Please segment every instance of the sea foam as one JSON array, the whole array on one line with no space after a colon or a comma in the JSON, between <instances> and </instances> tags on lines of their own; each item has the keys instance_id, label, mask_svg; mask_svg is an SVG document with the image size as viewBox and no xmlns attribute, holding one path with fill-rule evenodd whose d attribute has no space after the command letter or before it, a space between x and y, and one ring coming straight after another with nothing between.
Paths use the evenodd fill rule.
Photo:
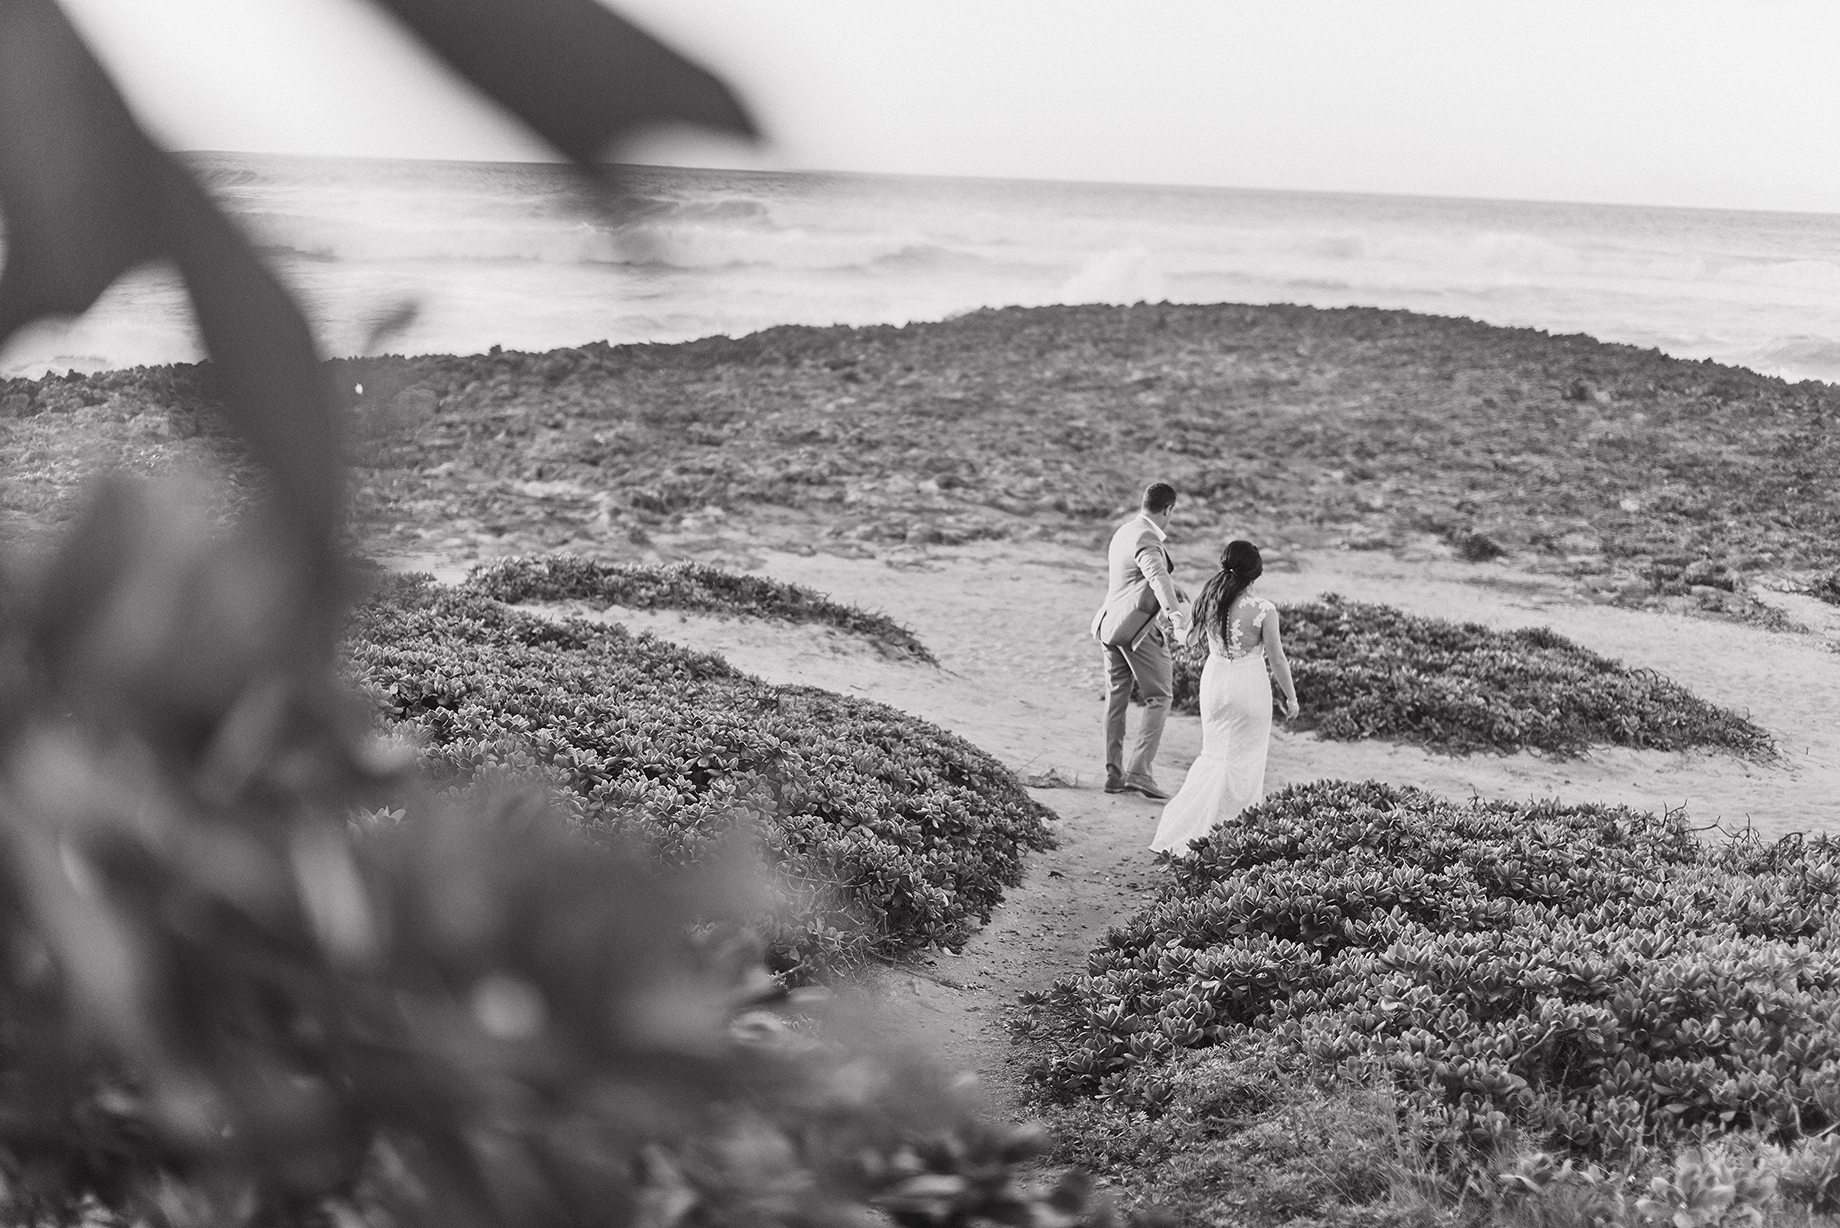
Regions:
<instances>
[{"instance_id":1,"label":"sea foam","mask_svg":"<svg viewBox=\"0 0 1840 1228\"><path fill-rule=\"evenodd\" d=\"M619 198L591 208L571 170L553 165L383 161L218 154L190 156L193 169L300 295L330 354L360 346L378 312L408 297L421 307L413 325L389 344L403 351L468 352L614 341L672 341L783 324L902 323L1009 304L1247 301L1404 308L1658 347L1679 357L1720 359L1792 378L1840 379L1840 217L1124 185L634 167ZM189 312L169 273L131 274L80 321L18 338L0 357L5 375L197 358Z\"/></svg>"}]
</instances>

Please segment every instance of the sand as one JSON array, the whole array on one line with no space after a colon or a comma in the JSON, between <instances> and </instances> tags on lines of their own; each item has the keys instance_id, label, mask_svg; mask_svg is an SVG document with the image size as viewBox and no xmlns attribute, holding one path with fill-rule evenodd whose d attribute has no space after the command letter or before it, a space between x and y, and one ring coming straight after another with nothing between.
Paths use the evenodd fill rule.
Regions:
<instances>
[{"instance_id":1,"label":"sand","mask_svg":"<svg viewBox=\"0 0 1840 1228\"><path fill-rule=\"evenodd\" d=\"M1070 782L1032 792L1057 813L1060 848L1029 858L1025 881L960 955L937 952L869 976L863 991L881 1004L885 1023L955 1066L976 1071L1001 1112L1021 1114L1019 1073L1001 1019L1018 995L1081 968L1092 942L1136 907L1160 874L1147 847L1160 807L1146 798L1103 794L1099 744L1101 665L1085 627L1104 585L1099 553L1056 543L985 542L946 548L892 550L875 559L740 548L730 541L726 553L746 556L756 571L890 614L912 626L940 658L939 668L896 661L844 633L772 623L567 604L544 609L602 617L722 656L762 678L868 696L941 724L992 753L1025 777ZM1324 778L1375 779L1452 796L1606 802L1653 810L1679 807L1710 835L1751 826L1766 836L1840 830L1840 654L1833 651L1840 625L1791 632L1585 602L1564 581L1499 565L1332 549L1297 554L1259 581L1264 595L1284 603L1329 592L1499 628L1544 625L1606 656L1664 673L1705 697L1747 713L1776 737L1783 753L1777 762L1759 765L1724 753L1600 750L1578 760L1528 754L1451 756L1384 742L1337 743L1279 727L1274 733L1267 788ZM1177 786L1200 746L1197 717L1171 717L1157 770L1165 786Z\"/></svg>"}]
</instances>

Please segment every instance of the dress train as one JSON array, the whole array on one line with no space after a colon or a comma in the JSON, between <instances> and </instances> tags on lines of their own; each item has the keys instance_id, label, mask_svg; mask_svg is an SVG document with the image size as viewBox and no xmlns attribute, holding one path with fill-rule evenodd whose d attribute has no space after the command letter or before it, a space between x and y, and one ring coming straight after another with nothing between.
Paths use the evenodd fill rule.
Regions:
<instances>
[{"instance_id":1,"label":"dress train","mask_svg":"<svg viewBox=\"0 0 1840 1228\"><path fill-rule=\"evenodd\" d=\"M1220 652L1217 644L1210 652L1200 681L1199 694L1203 726L1203 747L1178 792L1165 807L1150 848L1157 851L1186 852L1191 841L1206 835L1263 798L1265 773L1273 715L1271 685L1262 646L1231 660Z\"/></svg>"}]
</instances>

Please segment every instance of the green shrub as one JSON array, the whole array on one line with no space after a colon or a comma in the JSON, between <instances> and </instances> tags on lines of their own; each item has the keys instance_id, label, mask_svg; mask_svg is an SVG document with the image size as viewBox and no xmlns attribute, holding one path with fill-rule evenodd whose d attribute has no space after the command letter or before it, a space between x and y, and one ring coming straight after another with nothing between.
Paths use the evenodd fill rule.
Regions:
<instances>
[{"instance_id":1,"label":"green shrub","mask_svg":"<svg viewBox=\"0 0 1840 1228\"><path fill-rule=\"evenodd\" d=\"M1535 1151L1517 1156L1513 1164L1496 1173L1499 1203L1494 1221L1506 1228L1606 1228L1629 1223L1630 1203L1622 1180L1593 1164L1579 1165L1569 1158L1558 1158L1547 1152Z\"/></svg>"},{"instance_id":2,"label":"green shrub","mask_svg":"<svg viewBox=\"0 0 1840 1228\"><path fill-rule=\"evenodd\" d=\"M463 587L506 603L587 599L638 609L675 609L829 625L866 638L891 654L937 664L936 658L912 632L884 615L834 601L804 586L729 571L690 561L662 564L609 563L568 554L502 558L473 568Z\"/></svg>"},{"instance_id":3,"label":"green shrub","mask_svg":"<svg viewBox=\"0 0 1840 1228\"><path fill-rule=\"evenodd\" d=\"M1502 545L1487 535L1472 531L1462 531L1451 535L1449 539L1459 556L1468 562L1485 562L1504 557L1508 552Z\"/></svg>"},{"instance_id":4,"label":"green shrub","mask_svg":"<svg viewBox=\"0 0 1840 1228\"><path fill-rule=\"evenodd\" d=\"M1318 1070L1381 1082L1424 1127L1424 1144L1452 1164L1494 1153L1512 1138L1579 1155L1618 1158L1734 1130L1786 1145L1840 1123L1840 927L1831 906L1840 877L1840 845L1823 838L1701 844L1676 813L1659 816L1599 806L1489 802L1456 805L1416 790L1330 781L1283 790L1175 860L1152 903L1109 933L1090 955L1087 973L1059 981L1030 1024L1042 1051L1034 1076L1052 1096L1097 1096L1155 1111L1171 1102L1170 1061L1179 1051L1274 1040Z\"/></svg>"},{"instance_id":5,"label":"green shrub","mask_svg":"<svg viewBox=\"0 0 1840 1228\"><path fill-rule=\"evenodd\" d=\"M1808 594L1833 605L1840 605L1840 569L1834 569L1819 576L1808 585L1807 590Z\"/></svg>"},{"instance_id":6,"label":"green shrub","mask_svg":"<svg viewBox=\"0 0 1840 1228\"><path fill-rule=\"evenodd\" d=\"M552 621L515 611L474 592L446 590L418 578L388 588L356 612L348 649L354 671L390 720L407 726L423 741L422 766L439 780L467 781L483 770L545 774L561 786L583 828L610 838L636 836L672 865L715 859L747 825L788 896L767 925L773 967L790 979L932 943L957 947L1019 878L1023 853L1049 846L1048 814L999 763L950 733L879 704L802 687L774 687L741 674L719 658L584 620Z\"/></svg>"},{"instance_id":7,"label":"green shrub","mask_svg":"<svg viewBox=\"0 0 1840 1228\"><path fill-rule=\"evenodd\" d=\"M1318 602L1281 606L1283 638L1302 708L1299 724L1331 739L1389 738L1452 752L1537 750L1556 755L1579 755L1595 744L1666 750L1710 747L1763 757L1774 752L1770 735L1746 718L1701 699L1653 671L1632 669L1583 648L1543 627L1497 632L1481 625L1414 616L1384 605L1350 602L1329 594ZM1197 712L1199 678L1206 654L1184 646L1176 653L1175 708Z\"/></svg>"},{"instance_id":8,"label":"green shrub","mask_svg":"<svg viewBox=\"0 0 1840 1228\"><path fill-rule=\"evenodd\" d=\"M1786 1201L1809 1208L1813 1212L1830 1217L1840 1213L1840 1138L1829 1135L1823 1138L1801 1141L1787 1156L1777 1179L1778 1189Z\"/></svg>"}]
</instances>

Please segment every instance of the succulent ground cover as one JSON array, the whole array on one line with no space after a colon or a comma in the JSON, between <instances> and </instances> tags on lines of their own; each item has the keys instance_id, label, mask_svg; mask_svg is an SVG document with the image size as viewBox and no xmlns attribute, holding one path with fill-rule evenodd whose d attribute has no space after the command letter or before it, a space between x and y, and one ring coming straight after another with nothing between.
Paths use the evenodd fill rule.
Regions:
<instances>
[{"instance_id":1,"label":"succulent ground cover","mask_svg":"<svg viewBox=\"0 0 1840 1228\"><path fill-rule=\"evenodd\" d=\"M1748 718L1695 696L1654 671L1630 669L1541 627L1498 631L1479 625L1415 616L1385 605L1346 601L1328 594L1317 602L1281 606L1283 638L1302 706L1299 726L1336 739L1385 738L1415 743L1448 752L1539 750L1550 754L1577 755L1598 744L1667 750L1709 748L1765 757L1774 750L1771 737ZM1175 655L1175 707L1194 713L1205 654L1185 645Z\"/></svg>"},{"instance_id":2,"label":"succulent ground cover","mask_svg":"<svg viewBox=\"0 0 1840 1228\"><path fill-rule=\"evenodd\" d=\"M1829 1137L1782 1146L1745 1136L1614 1166L1536 1148L1510 1148L1464 1174L1441 1170L1401 1121L1398 1103L1387 1092L1308 1079L1268 1052L1239 1050L1191 1056L1167 1108L1155 1115L1088 1100L1051 1110L1060 1141L1054 1158L1099 1173L1132 1203L1186 1223L1239 1225L1248 1228L1360 1224L1372 1228L1618 1228L1673 1224L1675 1228L1804 1227L1840 1210L1840 1140Z\"/></svg>"},{"instance_id":3,"label":"succulent ground cover","mask_svg":"<svg viewBox=\"0 0 1840 1228\"><path fill-rule=\"evenodd\" d=\"M1438 1172L1484 1173L1504 1155L1533 1150L1638 1172L1685 1148L1725 1138L1731 1146L1806 1147L1840 1124L1840 923L1830 907L1840 879L1840 846L1825 839L1699 841L1680 815L1544 803L1451 803L1417 790L1329 781L1284 790L1172 862L1154 900L1095 946L1085 972L1062 979L1015 1024L1037 1057L1033 1077L1086 1139L1182 1134L1185 1120L1202 1134L1296 1097L1272 1071L1304 1072L1386 1096L1412 1150Z\"/></svg>"},{"instance_id":4,"label":"succulent ground cover","mask_svg":"<svg viewBox=\"0 0 1840 1228\"><path fill-rule=\"evenodd\" d=\"M506 557L475 567L464 584L468 589L507 603L585 599L636 609L668 609L776 619L797 623L828 625L869 640L890 654L936 664L936 659L911 631L885 615L836 602L804 586L731 571L689 560L663 564L609 563L569 554Z\"/></svg>"},{"instance_id":5,"label":"succulent ground cover","mask_svg":"<svg viewBox=\"0 0 1840 1228\"><path fill-rule=\"evenodd\" d=\"M517 611L472 591L449 590L417 578L386 583L352 619L347 648L352 670L388 719L422 740L421 765L439 781L463 783L496 773L547 778L585 830L611 840L637 838L669 864L718 861L745 835L773 871L782 897L759 924L773 970L792 981L932 943L957 947L1019 879L1022 855L1049 844L1048 813L993 759L951 734L882 705L808 688L771 686L737 672L723 660L584 620L554 622Z\"/></svg>"},{"instance_id":6,"label":"succulent ground cover","mask_svg":"<svg viewBox=\"0 0 1840 1228\"><path fill-rule=\"evenodd\" d=\"M1574 573L1624 601L1739 602L1747 573L1840 565L1840 505L1822 495L1840 482L1840 390L1593 340L1384 309L1167 305L1015 308L902 327L783 327L736 339L463 356L384 357L327 364L363 438L352 495L367 549L416 549L453 539L549 550L585 540L615 555L718 507L762 537L806 546L828 534L880 543L1042 535L1087 542L1131 503L1147 476L1139 438L1161 441L1152 469L1178 485L1177 540L1230 532L1268 544L1388 546L1428 533L1479 559L1505 548L1512 562ZM151 468L216 448L210 368L181 366L0 382L0 459L13 474L0 511L56 518L92 453Z\"/></svg>"}]
</instances>

